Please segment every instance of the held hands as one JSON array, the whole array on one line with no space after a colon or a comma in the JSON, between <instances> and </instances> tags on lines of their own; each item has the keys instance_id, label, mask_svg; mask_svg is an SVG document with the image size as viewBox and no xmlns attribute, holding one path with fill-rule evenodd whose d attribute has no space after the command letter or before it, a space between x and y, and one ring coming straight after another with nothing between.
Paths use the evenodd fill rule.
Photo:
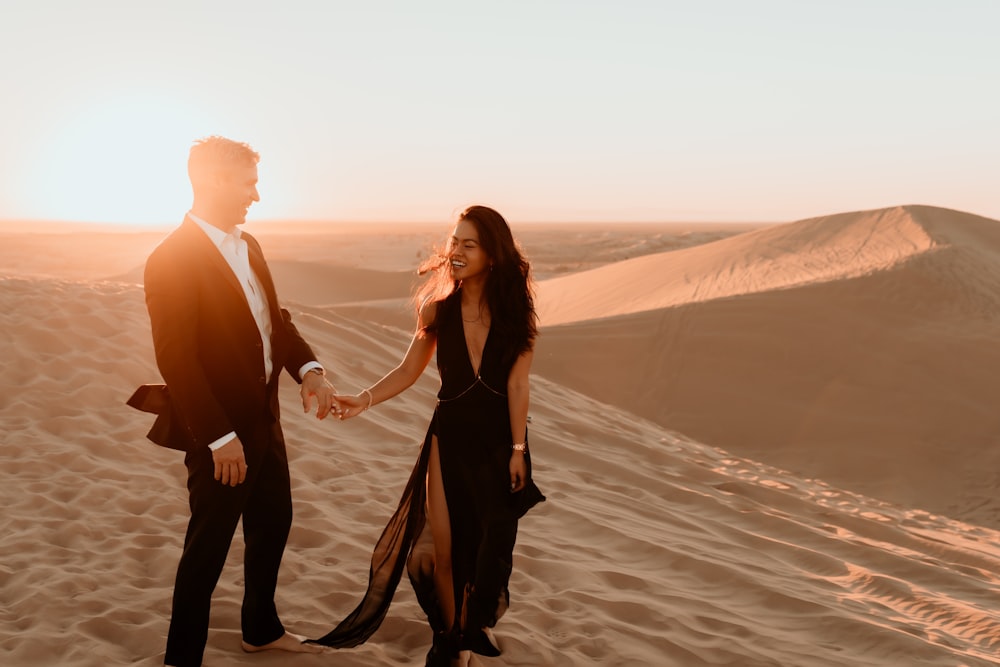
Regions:
<instances>
[{"instance_id":1,"label":"held hands","mask_svg":"<svg viewBox=\"0 0 1000 667\"><path fill-rule=\"evenodd\" d=\"M310 413L314 397L317 403L316 414L318 419L325 419L330 413L340 416L341 408L335 397L336 390L324 375L308 371L302 379L300 394L305 413Z\"/></svg>"},{"instance_id":2,"label":"held hands","mask_svg":"<svg viewBox=\"0 0 1000 667\"><path fill-rule=\"evenodd\" d=\"M338 415L339 419L344 420L349 419L358 415L367 410L370 402L367 393L363 393L352 396L346 396L338 395L334 398L341 407L341 411Z\"/></svg>"},{"instance_id":3,"label":"held hands","mask_svg":"<svg viewBox=\"0 0 1000 667\"><path fill-rule=\"evenodd\" d=\"M211 453L214 463L214 478L222 484L235 487L246 480L248 466L245 459L243 447L240 438L236 437Z\"/></svg>"},{"instance_id":4,"label":"held hands","mask_svg":"<svg viewBox=\"0 0 1000 667\"><path fill-rule=\"evenodd\" d=\"M525 488L527 477L527 466L523 452L513 451L511 457L509 467L511 486L511 493L519 492Z\"/></svg>"}]
</instances>

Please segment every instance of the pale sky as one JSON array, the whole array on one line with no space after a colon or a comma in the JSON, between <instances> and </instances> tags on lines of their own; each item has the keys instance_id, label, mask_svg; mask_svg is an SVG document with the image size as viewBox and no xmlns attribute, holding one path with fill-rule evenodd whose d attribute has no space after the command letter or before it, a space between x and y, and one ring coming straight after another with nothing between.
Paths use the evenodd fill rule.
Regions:
<instances>
[{"instance_id":1,"label":"pale sky","mask_svg":"<svg viewBox=\"0 0 1000 667\"><path fill-rule=\"evenodd\" d=\"M1000 218L1000 0L861 0L515 1L498 2L286 0L278 1L0 0L0 219L49 219L165 225L179 220L191 202L184 164L192 139L216 133L249 143L260 152L260 201L249 219L386 220L445 221L471 202L493 205L513 221L780 221L908 203L932 204Z\"/></svg>"}]
</instances>

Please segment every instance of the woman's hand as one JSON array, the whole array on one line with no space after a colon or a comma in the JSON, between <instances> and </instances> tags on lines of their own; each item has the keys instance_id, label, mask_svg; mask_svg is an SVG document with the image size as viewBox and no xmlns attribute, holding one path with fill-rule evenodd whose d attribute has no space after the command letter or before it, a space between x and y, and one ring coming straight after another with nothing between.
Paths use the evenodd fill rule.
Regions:
<instances>
[{"instance_id":1,"label":"woman's hand","mask_svg":"<svg viewBox=\"0 0 1000 667\"><path fill-rule=\"evenodd\" d=\"M526 484L527 476L527 466L523 452L513 451L511 457L509 467L511 487L511 493L515 493L524 489Z\"/></svg>"},{"instance_id":2,"label":"woman's hand","mask_svg":"<svg viewBox=\"0 0 1000 667\"><path fill-rule=\"evenodd\" d=\"M366 410L369 404L369 399L367 394L362 393L352 396L347 396L339 395L335 396L335 400L341 406L341 411L338 416L340 420L348 419L357 416Z\"/></svg>"}]
</instances>

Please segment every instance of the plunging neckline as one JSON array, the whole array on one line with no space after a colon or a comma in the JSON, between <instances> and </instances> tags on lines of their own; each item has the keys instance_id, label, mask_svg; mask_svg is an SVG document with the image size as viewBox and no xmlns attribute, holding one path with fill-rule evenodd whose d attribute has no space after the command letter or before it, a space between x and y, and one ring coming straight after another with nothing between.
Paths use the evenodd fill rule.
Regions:
<instances>
[{"instance_id":1,"label":"plunging neckline","mask_svg":"<svg viewBox=\"0 0 1000 667\"><path fill-rule=\"evenodd\" d=\"M487 346L488 346L493 329L492 314L491 319L482 348L479 353L479 364L478 369L473 362L472 352L468 335L465 328L466 321L462 315L461 298L459 297L458 309L460 319L466 358L475 378L479 378L481 372Z\"/></svg>"}]
</instances>

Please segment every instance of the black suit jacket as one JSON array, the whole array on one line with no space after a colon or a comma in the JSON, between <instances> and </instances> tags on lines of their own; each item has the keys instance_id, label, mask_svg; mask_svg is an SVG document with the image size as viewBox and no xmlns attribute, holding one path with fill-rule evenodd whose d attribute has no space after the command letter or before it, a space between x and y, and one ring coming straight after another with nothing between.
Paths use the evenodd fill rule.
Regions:
<instances>
[{"instance_id":1,"label":"black suit jacket","mask_svg":"<svg viewBox=\"0 0 1000 667\"><path fill-rule=\"evenodd\" d=\"M300 383L298 372L302 365L316 358L295 327L287 310L279 308L273 282L257 240L244 232L251 266L266 292L272 323L271 339L273 368L270 381L265 378L261 338L241 285L216 246L189 217L156 248L147 260L144 279L147 308L150 317L156 361L166 385L145 385L134 394L128 404L160 415L148 437L159 445L194 452L233 430L246 444L280 419L277 388L281 368L285 368Z\"/></svg>"}]
</instances>

